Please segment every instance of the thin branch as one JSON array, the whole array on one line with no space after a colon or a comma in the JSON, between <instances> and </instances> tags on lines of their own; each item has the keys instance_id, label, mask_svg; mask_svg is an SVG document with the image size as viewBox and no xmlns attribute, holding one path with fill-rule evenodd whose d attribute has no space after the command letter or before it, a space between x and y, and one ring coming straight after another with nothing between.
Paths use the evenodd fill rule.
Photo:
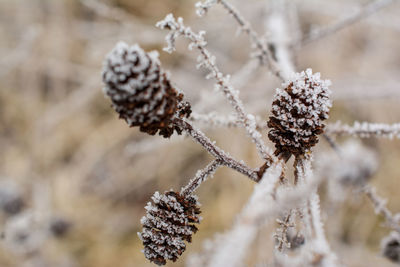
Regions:
<instances>
[{"instance_id":1,"label":"thin branch","mask_svg":"<svg viewBox=\"0 0 400 267\"><path fill-rule=\"evenodd\" d=\"M270 36L270 44L273 48L274 53L274 57L278 66L281 75L284 81L288 80L291 74L295 72L295 67L292 54L290 43L291 37L290 39L291 34L289 31L288 18L287 9L288 9L286 1L280 0L276 0L272 2L273 7L272 12L267 18L266 23L268 32ZM267 2L270 6L271 2Z\"/></svg>"},{"instance_id":2,"label":"thin branch","mask_svg":"<svg viewBox=\"0 0 400 267\"><path fill-rule=\"evenodd\" d=\"M330 135L336 135L341 136L350 135L356 137L366 138L373 137L379 137L392 139L395 138L400 138L400 123L388 124L379 123L357 122L357 121L352 125L343 124L339 121L333 124L329 124L325 132Z\"/></svg>"},{"instance_id":3,"label":"thin branch","mask_svg":"<svg viewBox=\"0 0 400 267\"><path fill-rule=\"evenodd\" d=\"M339 155L341 154L340 148L339 147L331 136L325 133L322 134L323 137L334 151Z\"/></svg>"},{"instance_id":4,"label":"thin branch","mask_svg":"<svg viewBox=\"0 0 400 267\"><path fill-rule=\"evenodd\" d=\"M181 195L187 196L188 195L192 194L208 177L213 175L217 169L221 166L222 162L220 160L216 159L209 164L203 169L198 171L197 172L194 178L190 180L190 181L186 186L181 189Z\"/></svg>"},{"instance_id":5,"label":"thin branch","mask_svg":"<svg viewBox=\"0 0 400 267\"><path fill-rule=\"evenodd\" d=\"M328 124L324 135L323 136L335 150L338 150L337 144L332 143L333 139L329 136L345 136L352 135L350 136L365 138L378 137L391 139L396 138L400 139L400 123L387 124L383 123L355 122L351 125L342 123L339 121ZM193 113L190 119L195 122L205 123L210 126L231 127L240 127L241 124L233 117L219 115L215 113L201 114ZM268 128L266 122L262 121L258 118L256 118L256 128L260 131Z\"/></svg>"},{"instance_id":6,"label":"thin branch","mask_svg":"<svg viewBox=\"0 0 400 267\"><path fill-rule=\"evenodd\" d=\"M221 161L221 164L237 171L245 175L251 179L256 182L260 182L260 177L258 176L257 171L250 168L244 164L234 159L224 151L220 148L200 131L196 129L188 122L181 119L177 119L173 122L180 127L195 140L200 144L212 155L216 158Z\"/></svg>"},{"instance_id":7,"label":"thin branch","mask_svg":"<svg viewBox=\"0 0 400 267\"><path fill-rule=\"evenodd\" d=\"M138 20L132 15L124 10L120 8L114 7L104 3L98 0L80 0L81 3L88 8L92 10L97 14L104 17L108 18L125 23L128 21L134 22L133 21L137 22Z\"/></svg>"},{"instance_id":8,"label":"thin branch","mask_svg":"<svg viewBox=\"0 0 400 267\"><path fill-rule=\"evenodd\" d=\"M292 44L295 46L304 46L314 41L321 39L353 24L377 12L383 8L394 2L394 0L376 0L366 5L359 10L353 14L325 27L322 27L316 30L312 31L305 35L303 37L301 40L297 40Z\"/></svg>"},{"instance_id":9,"label":"thin branch","mask_svg":"<svg viewBox=\"0 0 400 267\"><path fill-rule=\"evenodd\" d=\"M277 239L278 243L275 248L280 252L284 251L283 250L284 245L285 246L290 249L290 243L288 240L287 235L289 228L295 227L295 224L291 221L293 221L294 209L291 209L286 216L284 216L283 220L279 219L276 220L280 227L277 230L275 236L274 234L276 241Z\"/></svg>"},{"instance_id":10,"label":"thin branch","mask_svg":"<svg viewBox=\"0 0 400 267\"><path fill-rule=\"evenodd\" d=\"M308 247L312 252L320 256L322 260L332 263L336 261L336 256L331 250L328 242L326 238L323 226L320 209L320 199L316 189L310 194L312 195L307 199L303 212L303 221L306 228L306 238L307 242L311 243L313 245ZM300 185L306 183L313 176L311 168L311 155L303 157L296 157L295 164L295 170L296 180Z\"/></svg>"},{"instance_id":11,"label":"thin branch","mask_svg":"<svg viewBox=\"0 0 400 267\"><path fill-rule=\"evenodd\" d=\"M213 112L206 114L201 114L193 112L190 117L189 119L194 122L197 122L205 124L208 126L215 126L232 128L236 127L240 127L240 123L237 118L238 117L220 115L214 112ZM255 117L256 123L256 129L260 131L267 129L267 123L263 121L258 117Z\"/></svg>"},{"instance_id":12,"label":"thin branch","mask_svg":"<svg viewBox=\"0 0 400 267\"><path fill-rule=\"evenodd\" d=\"M366 195L371 202L374 208L376 214L379 214L383 216L386 222L387 226L396 231L400 233L400 227L399 223L394 217L392 213L387 207L386 205L387 201L383 199L376 193L376 189L370 185L366 185L362 190Z\"/></svg>"},{"instance_id":13,"label":"thin branch","mask_svg":"<svg viewBox=\"0 0 400 267\"><path fill-rule=\"evenodd\" d=\"M251 25L234 6L225 0L211 0L204 3L200 2L196 4L197 12L200 16L204 15L213 4L217 3L221 4L223 8L227 10L228 12L240 26L240 30L244 32L248 35L253 46L258 50L256 55L259 59L260 63L267 65L273 74L283 81L286 80L282 73L277 63L274 59L265 41L260 38L257 32L253 29Z\"/></svg>"},{"instance_id":14,"label":"thin branch","mask_svg":"<svg viewBox=\"0 0 400 267\"><path fill-rule=\"evenodd\" d=\"M164 49L168 52L171 52L175 50L174 44L177 37L181 35L190 40L189 49L196 48L200 51L199 62L199 67L204 67L210 71L208 77L216 79L216 88L222 91L225 96L234 109L240 122L244 125L247 132L255 144L260 155L266 160L270 162L274 161L276 159L265 145L262 139L262 135L257 131L256 126L255 117L252 115L245 112L243 104L239 97L239 92L233 88L230 82L230 75L225 76L219 69L215 63L215 58L206 48L206 42L203 37L206 32L201 32L198 34L194 33L191 29L183 24L183 19L180 18L176 21L172 14L168 14L164 20L157 23L157 27L170 30L170 32L166 38L168 46Z\"/></svg>"}]
</instances>

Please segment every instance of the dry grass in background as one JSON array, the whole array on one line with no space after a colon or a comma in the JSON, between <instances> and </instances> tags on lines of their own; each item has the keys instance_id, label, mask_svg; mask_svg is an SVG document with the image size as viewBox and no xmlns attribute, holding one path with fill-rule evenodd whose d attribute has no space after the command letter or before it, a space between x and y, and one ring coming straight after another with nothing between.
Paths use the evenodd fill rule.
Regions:
<instances>
[{"instance_id":1,"label":"dry grass in background","mask_svg":"<svg viewBox=\"0 0 400 267\"><path fill-rule=\"evenodd\" d=\"M214 7L204 20L195 16L193 0L118 0L100 2L119 8L113 11L91 8L77 0L2 0L0 4L0 185L8 190L15 188L23 198L24 211L39 214L40 223L30 225L29 230L44 231L56 221L61 221L70 226L63 237L31 238L40 245L29 253L13 250L4 241L0 250L0 266L76 266L99 267L152 266L141 253L142 245L136 234L141 229L140 220L144 213L144 206L154 192L180 188L193 176L197 169L204 167L211 158L202 148L190 140L175 136L168 140L148 136L118 120L101 91L101 67L104 56L120 39L132 44L138 42L145 50L159 49L164 68L169 70L173 78L197 111L205 113L218 110L222 115L231 113L228 104L214 106L220 96L212 92L212 82L204 79L204 72L195 69L196 53L188 52L185 41L178 41L177 52L171 55L162 52L165 33L153 26L169 12L185 18L185 23L197 30L206 30L209 49L217 56L219 65L225 73L235 73L248 60L251 49L245 33L235 37L237 26L221 7ZM398 2L376 14L328 37L309 44L297 52L296 63L299 70L311 67L333 81L332 87L334 104L330 120L343 122L364 121L391 123L399 122L400 76L400 6ZM389 231L382 226L382 218L376 216L365 196L353 194L332 214L324 204L328 233L333 248L349 266L391 266L390 262L379 256L379 242ZM184 256L201 249L202 240L228 228L251 192L253 184L230 169L222 169L198 190L202 205L203 222ZM398 139L362 138L362 143L376 152L379 159L378 171L370 181L381 195L389 199L388 206L394 213L400 211L399 176L400 143ZM273 91L281 83L264 67L259 67L246 84L238 86L247 109L267 120ZM308 1L296 1L302 32L308 31L312 25L330 24L366 1ZM211 138L237 158L245 160L253 168L262 164L253 146L242 130L231 128L207 128L198 124ZM259 33L265 32L264 22L268 14L268 1L237 1L232 1L251 22ZM248 264L257 264L250 259L267 259L265 243L254 248ZM315 156L332 148L322 139ZM259 234L271 240L272 227L264 230ZM8 215L2 214L0 230L7 226ZM166 266L184 266L182 259ZM352 137L340 137L336 140L339 144Z\"/></svg>"}]
</instances>

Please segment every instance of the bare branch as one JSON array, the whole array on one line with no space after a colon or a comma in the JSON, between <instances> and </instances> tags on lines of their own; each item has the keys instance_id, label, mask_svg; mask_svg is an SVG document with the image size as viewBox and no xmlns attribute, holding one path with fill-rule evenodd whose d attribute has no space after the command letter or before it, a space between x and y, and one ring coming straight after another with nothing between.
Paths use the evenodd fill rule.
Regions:
<instances>
[{"instance_id":1,"label":"bare branch","mask_svg":"<svg viewBox=\"0 0 400 267\"><path fill-rule=\"evenodd\" d=\"M338 21L330 25L314 30L303 36L302 40L297 40L292 44L295 46L304 46L314 41L318 40L335 33L340 30L349 26L377 12L383 8L394 2L394 0L376 0L366 5L359 10L353 14Z\"/></svg>"},{"instance_id":2,"label":"bare branch","mask_svg":"<svg viewBox=\"0 0 400 267\"><path fill-rule=\"evenodd\" d=\"M325 236L322 219L320 212L320 201L319 196L316 189L311 194L306 203L302 213L303 215L303 220L306 230L306 242L313 244L307 248L311 250L311 251L321 257L320 261L324 261L332 263L336 261L336 256L331 250L328 242ZM306 180L312 179L311 160L309 155L304 157L296 157L295 164L295 170L296 180L300 185L308 182Z\"/></svg>"},{"instance_id":3,"label":"bare branch","mask_svg":"<svg viewBox=\"0 0 400 267\"><path fill-rule=\"evenodd\" d=\"M92 10L99 15L108 18L118 21L124 22L124 23L128 21L138 21L135 17L124 10L116 7L114 7L97 0L80 0L83 5Z\"/></svg>"},{"instance_id":4,"label":"bare branch","mask_svg":"<svg viewBox=\"0 0 400 267\"><path fill-rule=\"evenodd\" d=\"M258 182L261 179L259 178L256 170L251 169L243 163L239 162L233 158L220 148L217 146L207 137L201 131L196 129L188 122L184 120L180 119L176 119L174 122L190 135L190 136L200 144L212 155L222 162L221 164L233 169L245 175L254 181Z\"/></svg>"},{"instance_id":5,"label":"bare branch","mask_svg":"<svg viewBox=\"0 0 400 267\"><path fill-rule=\"evenodd\" d=\"M210 176L212 176L218 168L222 163L220 160L214 160L203 169L198 171L197 172L195 176L185 187L181 189L181 195L185 195L186 196L192 194L201 184L203 182Z\"/></svg>"},{"instance_id":6,"label":"bare branch","mask_svg":"<svg viewBox=\"0 0 400 267\"><path fill-rule=\"evenodd\" d=\"M379 214L383 216L386 222L387 226L396 231L400 233L400 227L399 223L394 217L391 211L387 208L386 203L387 201L383 199L376 193L376 189L370 185L366 185L362 190L370 200L374 208L376 214Z\"/></svg>"},{"instance_id":7,"label":"bare branch","mask_svg":"<svg viewBox=\"0 0 400 267\"><path fill-rule=\"evenodd\" d=\"M215 1L207 1L203 4L199 2L196 5L198 11L196 12L200 15L203 15L211 6L217 2L223 6L239 25L241 30L242 31L249 35L252 44L257 50L257 56L262 64L266 64L274 75L275 75L283 81L286 80L282 73L277 63L272 56L266 44L266 42L261 39L256 31L252 27L250 23L246 20L236 8L225 0L219 0Z\"/></svg>"}]
</instances>

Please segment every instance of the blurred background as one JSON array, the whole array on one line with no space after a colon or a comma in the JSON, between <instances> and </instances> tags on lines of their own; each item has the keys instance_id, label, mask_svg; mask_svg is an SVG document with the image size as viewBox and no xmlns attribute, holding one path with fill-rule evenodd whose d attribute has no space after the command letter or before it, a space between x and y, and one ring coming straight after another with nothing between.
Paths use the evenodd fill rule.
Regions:
<instances>
[{"instance_id":1,"label":"blurred background","mask_svg":"<svg viewBox=\"0 0 400 267\"><path fill-rule=\"evenodd\" d=\"M136 233L141 230L140 219L144 214L144 207L155 191L178 190L213 158L189 138L174 136L168 140L157 136L152 137L127 126L110 107L110 101L103 96L101 74L103 58L120 39L130 44L139 43L145 50L158 50L163 67L171 72L171 77L198 113L216 112L230 116L232 111L221 96L213 91L213 81L204 79L205 71L196 69L197 51L189 51L185 40L178 40L176 52L171 55L163 52L165 32L156 28L155 23L170 13L180 16L196 31L205 30L209 49L217 58L217 63L223 72L231 74L248 111L267 120L274 90L281 83L263 66L256 68L243 68L249 61L252 50L247 35L237 33L238 27L224 9L217 5L203 18L196 17L194 0L1 0L0 5L0 150L0 229L2 236L0 247L0 267L25 266L110 267L152 266L141 253L142 245ZM294 57L297 71L310 67L332 81L334 106L329 121L351 123L355 121L395 123L400 121L400 16L400 3L395 1L392 5L361 21L323 39L310 43L296 51ZM329 240L342 261L351 266L392 266L390 262L380 256L380 240L389 233L364 196L342 188L345 194L331 206L329 190L322 189L324 215ZM220 168L213 179L204 183L197 193L202 204L202 224L181 259L166 266L183 266L187 255L201 251L203 240L229 228L251 192L254 184L244 177L226 168ZM358 141L376 156L377 168L370 180L380 194L388 199L388 207L395 213L400 211L400 140L368 138ZM355 11L368 1L327 1L300 0L288 2L288 13L292 20L289 38L295 38L319 26L328 25ZM253 168L263 163L243 129L212 127L198 123L198 127L236 158L242 159ZM266 27L271 8L270 1L252 0L248 1L230 0L268 41L269 34ZM272 223L261 232L248 261L249 266L268 261L273 242L272 234L276 225ZM316 160L331 153L331 147L322 139L315 155ZM355 137L342 137L336 140L339 145ZM267 128L262 131L267 142Z\"/></svg>"}]
</instances>

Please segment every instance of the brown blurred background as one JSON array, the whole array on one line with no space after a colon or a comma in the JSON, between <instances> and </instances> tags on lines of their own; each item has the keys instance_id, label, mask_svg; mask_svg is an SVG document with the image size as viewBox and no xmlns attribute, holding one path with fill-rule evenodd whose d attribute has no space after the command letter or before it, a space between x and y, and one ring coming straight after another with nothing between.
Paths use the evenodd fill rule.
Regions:
<instances>
[{"instance_id":1,"label":"brown blurred background","mask_svg":"<svg viewBox=\"0 0 400 267\"><path fill-rule=\"evenodd\" d=\"M144 206L154 191L177 190L211 160L210 156L189 138L173 137L167 141L159 137L149 137L119 120L102 93L101 72L103 58L117 42L138 43L147 50L159 50L162 65L170 71L172 79L184 92L197 113L215 112L230 115L231 109L213 89L213 81L204 79L205 71L195 69L197 51L188 52L186 40L177 42L177 52L171 55L163 52L165 32L155 28L155 23L171 12L183 18L194 30L206 30L209 50L217 56L217 62L225 73L235 73L248 61L251 48L246 34L236 35L237 25L221 6L215 6L204 19L196 17L193 0L113 0L105 1L51 0L1 0L0 7L0 189L22 197L11 212L2 212L0 224L2 232L14 217L24 215L20 219L27 224L26 233L11 241L5 237L0 247L0 266L66 266L105 267L151 266L140 251L143 247L136 233L141 230L140 219L144 214ZM298 51L295 58L298 71L310 67L332 81L334 105L330 121L365 121L391 123L400 122L400 16L400 4L396 3L374 15L333 35L310 44ZM379 257L379 241L389 231L382 226L382 218L375 216L371 206L364 197L354 194L339 206L338 214L323 213L327 222L328 236L341 259L351 266L391 266L388 261ZM202 240L228 228L251 192L253 184L242 176L224 167L198 190L204 218L199 230L184 256L201 249ZM389 199L388 206L394 212L400 211L400 145L399 140L363 139L364 144L376 151L379 157L379 168L372 181L379 193ZM299 29L304 33L319 25L327 25L352 12L367 1L305 1L292 1L291 6L298 13ZM279 82L265 67L259 67L239 89L248 110L267 119L272 95ZM197 124L214 140L233 155L255 168L262 164L253 146L242 129L211 128ZM267 35L264 25L269 13L269 2L258 0L245 1L231 0L260 33ZM272 246L272 224L260 237L248 265L268 260L263 248ZM331 148L322 140L315 156ZM184 258L176 263L167 266L183 266ZM53 230L57 225L62 235Z\"/></svg>"}]
</instances>

